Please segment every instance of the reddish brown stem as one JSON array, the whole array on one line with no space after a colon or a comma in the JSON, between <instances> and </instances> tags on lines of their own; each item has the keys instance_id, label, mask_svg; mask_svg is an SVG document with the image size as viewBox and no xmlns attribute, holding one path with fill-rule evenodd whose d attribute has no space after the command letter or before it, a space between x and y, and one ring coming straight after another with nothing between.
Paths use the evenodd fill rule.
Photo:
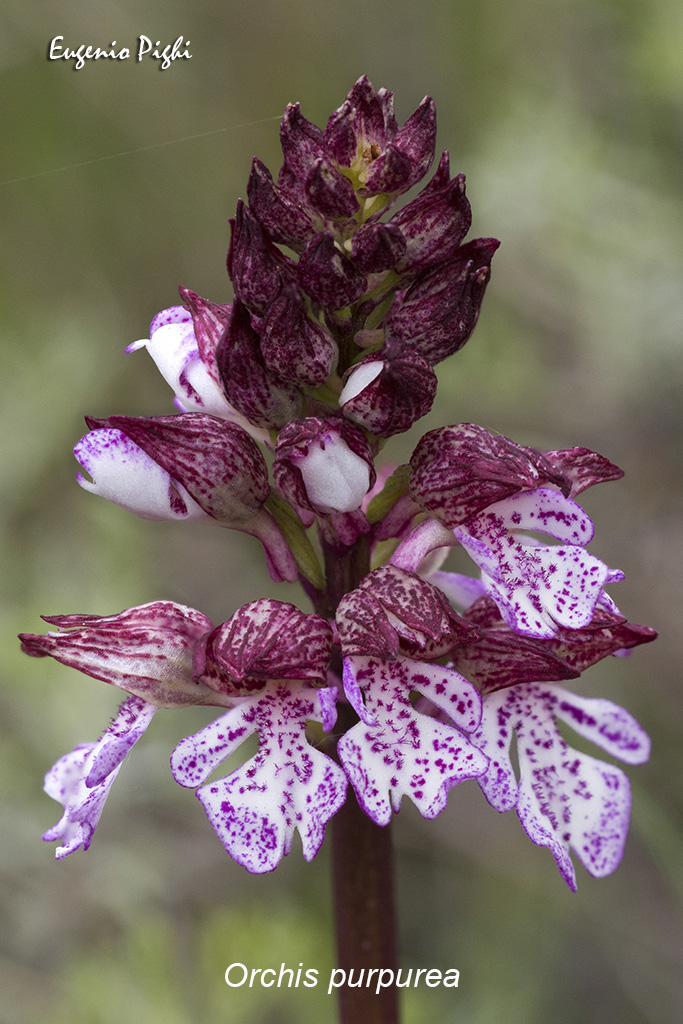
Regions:
<instances>
[{"instance_id":1,"label":"reddish brown stem","mask_svg":"<svg viewBox=\"0 0 683 1024\"><path fill-rule=\"evenodd\" d=\"M398 956L394 902L392 836L391 826L379 827L359 807L353 791L350 787L346 803L332 820L333 862L333 890L336 926L337 964L347 982L338 989L340 1024L399 1024L398 990L392 985L377 992L378 973L373 974L368 985L368 971L390 969L395 977L398 969ZM361 985L353 987L348 984L349 979L358 984L361 969L364 973ZM346 705L339 712L351 712ZM341 981L342 976L339 972L335 977Z\"/></svg>"},{"instance_id":2,"label":"reddish brown stem","mask_svg":"<svg viewBox=\"0 0 683 1024\"><path fill-rule=\"evenodd\" d=\"M391 826L380 827L361 810L350 785L346 801L331 821L333 874L333 891L337 952L336 982L345 980L338 989L340 1024L399 1024L398 991L394 985L378 988L379 972L384 970L383 983L389 979L389 969L395 979L398 969L398 956L394 902L393 861ZM326 573L326 589L313 597L316 612L331 619L342 597L355 588L369 571L370 546L367 537L361 537L352 547L332 546L321 537ZM336 731L341 736L357 722L356 715L348 704L339 702ZM341 653L336 649L333 653L332 668L341 676ZM374 974L368 980L368 972L374 970Z\"/></svg>"}]
</instances>

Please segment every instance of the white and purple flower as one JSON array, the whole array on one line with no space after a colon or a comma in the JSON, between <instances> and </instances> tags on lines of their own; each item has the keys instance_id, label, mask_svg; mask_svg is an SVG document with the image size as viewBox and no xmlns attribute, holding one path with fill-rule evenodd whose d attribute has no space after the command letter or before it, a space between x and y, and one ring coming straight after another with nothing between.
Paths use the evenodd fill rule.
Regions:
<instances>
[{"instance_id":1,"label":"white and purple flower","mask_svg":"<svg viewBox=\"0 0 683 1024\"><path fill-rule=\"evenodd\" d=\"M295 829L301 834L305 859L312 860L323 842L325 825L345 801L347 782L343 769L309 743L305 735L307 721L319 721L328 732L336 722L336 688L325 686L333 636L328 623L318 615L306 615L290 604L263 599L240 608L230 620L203 638L195 654L195 675L229 699L236 707L177 746L170 760L174 777L181 785L194 788L218 836L233 858L255 874L272 870L291 849ZM208 776L254 732L260 737L257 755L226 778L207 783Z\"/></svg>"},{"instance_id":2,"label":"white and purple flower","mask_svg":"<svg viewBox=\"0 0 683 1024\"><path fill-rule=\"evenodd\" d=\"M269 680L255 696L238 699L236 707L192 736L180 741L170 760L175 781L196 790L213 828L230 855L252 873L271 872L291 849L295 830L299 830L305 859L311 861L323 843L326 822L340 809L346 797L347 779L341 767L310 744L305 736L307 721L319 721L328 732L336 722L335 688L318 689L298 680L286 683ZM260 739L256 755L228 776L211 782L206 779L254 732Z\"/></svg>"},{"instance_id":3,"label":"white and purple flower","mask_svg":"<svg viewBox=\"0 0 683 1024\"><path fill-rule=\"evenodd\" d=\"M159 312L150 323L150 337L133 342L125 351L130 354L145 347L162 376L173 390L175 403L180 412L200 412L236 423L244 428L257 440L269 445L270 441L267 432L252 424L231 406L225 394L219 372L216 355L218 345L229 319L231 306L210 302L188 289L180 288L180 294L186 305L175 306Z\"/></svg>"},{"instance_id":4,"label":"white and purple flower","mask_svg":"<svg viewBox=\"0 0 683 1024\"><path fill-rule=\"evenodd\" d=\"M634 766L649 760L650 739L629 713L607 700L575 696L556 684L528 683L497 691L484 697L482 723L471 739L491 759L488 771L477 780L490 804L500 812L515 809L530 840L551 850L564 881L574 891L577 885L570 850L576 854L591 875L601 878L613 872L621 861L629 825L631 800L629 780L621 769L572 748L556 726L558 719L614 757ZM510 757L510 745L514 735L520 772L517 779Z\"/></svg>"},{"instance_id":5,"label":"white and purple flower","mask_svg":"<svg viewBox=\"0 0 683 1024\"><path fill-rule=\"evenodd\" d=\"M197 611L169 602L157 602L105 617L70 615L49 618L62 632L21 636L23 650L34 657L47 656L130 692L109 728L97 742L80 745L53 765L45 780L46 792L65 806L61 821L43 836L47 841L60 841L56 856L62 858L80 847L88 848L111 787L127 753L142 735L157 710L201 704L231 708L221 717L179 744L172 758L173 775L180 784L194 788L222 842L235 859L253 872L271 871L290 850L295 829L301 833L305 858L312 859L322 843L326 824L344 802L348 782L343 769L306 740L307 722L316 720L329 732L336 720L336 688L325 686L333 633L325 620L278 601L262 600L240 608L229 621L214 629L211 621ZM261 743L256 756L227 778L202 785L215 768L250 735L257 732Z\"/></svg>"},{"instance_id":6,"label":"white and purple flower","mask_svg":"<svg viewBox=\"0 0 683 1024\"><path fill-rule=\"evenodd\" d=\"M337 624L344 661L344 685L347 698L362 719L338 741L339 754L362 807L378 824L387 825L393 811L398 812L403 795L409 796L427 819L443 811L449 790L463 780L476 777L486 771L488 760L465 735L477 728L481 714L481 700L477 689L457 671L428 662L478 638L478 628L464 621L451 610L442 594L419 576L386 565L367 576L359 588L342 598L337 613ZM410 694L420 694L446 717L441 722L414 709Z\"/></svg>"},{"instance_id":7,"label":"white and purple flower","mask_svg":"<svg viewBox=\"0 0 683 1024\"><path fill-rule=\"evenodd\" d=\"M533 637L553 637L561 627L579 629L590 622L605 585L624 578L620 570L612 570L584 549L593 537L593 523L572 497L592 484L621 477L621 471L602 456L583 448L542 452L519 445L471 423L429 431L418 444L411 459L410 498L452 532L451 544L460 543L482 571L482 588L494 598L511 630ZM421 523L394 556L395 564L417 569L422 559L434 548L449 543L443 530ZM546 534L561 542L557 545L545 545L534 534Z\"/></svg>"},{"instance_id":8,"label":"white and purple flower","mask_svg":"<svg viewBox=\"0 0 683 1024\"><path fill-rule=\"evenodd\" d=\"M64 813L59 823L44 835L45 841L60 841L56 856L62 858L80 847L88 848L111 787L125 757L147 728L158 709L185 707L197 704L226 704L226 699L192 677L194 648L199 638L212 628L210 620L195 610L172 602L153 602L112 616L66 615L46 618L60 630L43 635L22 634L20 638L24 652L35 657L51 656L62 663L128 692L111 724L98 741L79 745L55 764L45 778L45 792L64 805Z\"/></svg>"},{"instance_id":9,"label":"white and purple flower","mask_svg":"<svg viewBox=\"0 0 683 1024\"><path fill-rule=\"evenodd\" d=\"M56 859L62 859L80 848L88 849L112 785L126 756L148 727L158 707L131 695L123 702L109 727L98 741L77 746L74 750L60 758L45 776L44 789L48 795L63 805L64 811L58 823L48 830L42 837L45 842L58 842L55 854Z\"/></svg>"},{"instance_id":10,"label":"white and purple flower","mask_svg":"<svg viewBox=\"0 0 683 1024\"><path fill-rule=\"evenodd\" d=\"M230 306L222 307L209 303L185 290L183 297L194 299L194 312L208 328L214 325L215 331L204 330L198 337L206 339L200 350L192 309L184 305L171 307L158 313L151 322L149 339L142 339L129 345L126 350L129 354L145 347L162 376L173 390L178 408L183 412L200 412L230 420L237 416L228 402L221 387L215 362L215 346L229 314Z\"/></svg>"},{"instance_id":11,"label":"white and purple flower","mask_svg":"<svg viewBox=\"0 0 683 1024\"><path fill-rule=\"evenodd\" d=\"M273 579L294 581L298 574L296 564L277 524L265 506L271 492L266 464L258 444L242 426L202 413L187 413L169 416L147 417L112 416L104 419L85 417L91 431L76 444L74 453L93 480L77 475L78 482L83 488L103 497L145 519L200 521L242 531L259 539L264 547L269 571Z\"/></svg>"}]
</instances>

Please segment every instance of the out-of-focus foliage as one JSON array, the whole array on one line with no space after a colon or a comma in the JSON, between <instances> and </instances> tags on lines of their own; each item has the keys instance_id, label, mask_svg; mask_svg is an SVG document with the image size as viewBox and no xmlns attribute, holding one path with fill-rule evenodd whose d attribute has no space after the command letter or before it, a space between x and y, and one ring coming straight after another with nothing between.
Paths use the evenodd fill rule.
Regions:
<instances>
[{"instance_id":1,"label":"out-of-focus foliage","mask_svg":"<svg viewBox=\"0 0 683 1024\"><path fill-rule=\"evenodd\" d=\"M667 1024L678 1020L683 999L683 870L680 663L683 413L683 196L679 187L683 144L683 14L678 0L495 0L441 1L273 0L185 3L42 1L5 9L0 17L0 78L3 118L0 164L2 345L2 666L0 983L6 1024L103 1024L120 1020L185 1024L333 1019L333 999L322 990L229 990L222 975L232 961L258 967L306 964L326 976L332 960L326 854L307 867L296 851L274 876L253 879L227 859L192 796L173 785L166 762L172 743L204 723L207 712L160 713L113 790L91 850L57 865L38 837L58 816L58 807L39 791L44 772L64 751L101 733L118 695L60 666L21 657L14 634L40 630L39 613L115 611L159 597L188 603L221 621L239 604L267 594L298 601L297 591L268 582L256 542L218 529L142 522L76 488L70 450L83 431L82 414L170 412L169 393L144 353L122 353L183 284L218 302L230 299L224 261L235 199L244 194L252 155L279 167L277 119L287 101L300 100L308 118L321 124L361 73L395 91L401 121L427 92L437 100L440 146L451 150L453 169L466 171L476 233L502 239L479 326L467 347L440 368L441 396L422 429L470 419L542 448L588 445L626 468L626 479L589 492L586 506L596 520L595 552L628 575L612 592L629 617L660 629L659 644L592 669L581 682L582 692L605 695L627 706L654 736L651 765L630 771L635 791L632 831L623 865L614 877L597 883L581 872L579 894L566 892L547 851L531 846L515 819L490 811L473 784L452 791L447 812L428 824L406 807L396 821L403 946L405 965L460 969L460 989L411 991L406 998L407 1022ZM65 45L134 46L141 32L166 44L183 34L193 56L160 73L153 61L89 61L81 71L45 58L50 38L63 34ZM388 456L404 459L421 433L391 441Z\"/></svg>"}]
</instances>

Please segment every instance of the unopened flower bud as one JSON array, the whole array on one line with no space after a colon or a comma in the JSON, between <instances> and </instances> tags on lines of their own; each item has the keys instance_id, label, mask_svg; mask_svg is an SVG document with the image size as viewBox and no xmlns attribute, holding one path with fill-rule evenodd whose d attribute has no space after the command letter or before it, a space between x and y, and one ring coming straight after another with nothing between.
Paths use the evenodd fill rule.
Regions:
<instances>
[{"instance_id":1,"label":"unopened flower bud","mask_svg":"<svg viewBox=\"0 0 683 1024\"><path fill-rule=\"evenodd\" d=\"M91 430L112 429L123 433L176 482L182 486L205 513L225 526L239 525L251 519L260 511L270 492L267 469L258 445L242 427L204 414L183 414L174 416L144 417L113 416L106 419L85 418Z\"/></svg>"},{"instance_id":2,"label":"unopened flower bud","mask_svg":"<svg viewBox=\"0 0 683 1024\"><path fill-rule=\"evenodd\" d=\"M393 111L393 95L382 89L377 92L364 74L353 86L341 107L331 115L324 131L324 141L337 162L342 166L350 168L359 157L369 164L383 152L387 142L398 131Z\"/></svg>"},{"instance_id":3,"label":"unopened flower bud","mask_svg":"<svg viewBox=\"0 0 683 1024\"><path fill-rule=\"evenodd\" d=\"M427 172L433 160L436 135L436 115L433 100L426 96L414 113L389 141L384 151L372 164L369 169L365 186L360 190L362 195L372 196L381 193L403 193L419 181Z\"/></svg>"},{"instance_id":4,"label":"unopened flower bud","mask_svg":"<svg viewBox=\"0 0 683 1024\"><path fill-rule=\"evenodd\" d=\"M351 182L346 178L324 157L320 157L314 164L306 181L306 191L311 206L325 218L332 220L350 219L357 213L359 204Z\"/></svg>"},{"instance_id":5,"label":"unopened flower bud","mask_svg":"<svg viewBox=\"0 0 683 1024\"><path fill-rule=\"evenodd\" d=\"M310 211L273 182L270 172L260 160L254 158L247 190L250 207L263 229L273 241L287 245L297 251L302 249L315 232L315 219Z\"/></svg>"},{"instance_id":6,"label":"unopened flower bud","mask_svg":"<svg viewBox=\"0 0 683 1024\"><path fill-rule=\"evenodd\" d=\"M297 387L280 377L266 366L260 347L260 336L253 328L248 310L241 302L235 302L232 307L231 314L226 331L218 347L216 356L219 372L224 389L230 403L253 424L268 429L278 429L291 419L300 414L301 395Z\"/></svg>"},{"instance_id":7,"label":"unopened flower bud","mask_svg":"<svg viewBox=\"0 0 683 1024\"><path fill-rule=\"evenodd\" d=\"M302 115L299 103L293 103L285 108L280 128L280 138L284 159L278 178L278 186L289 196L298 198L306 203L305 184L317 160L325 154L322 130L308 120Z\"/></svg>"},{"instance_id":8,"label":"unopened flower bud","mask_svg":"<svg viewBox=\"0 0 683 1024\"><path fill-rule=\"evenodd\" d=\"M286 679L321 683L326 680L332 642L332 631L326 620L315 614L307 614L290 604L268 599L261 599L241 607L228 621L205 636L195 650L194 677L219 693L241 696L264 688L269 681Z\"/></svg>"},{"instance_id":9,"label":"unopened flower bud","mask_svg":"<svg viewBox=\"0 0 683 1024\"><path fill-rule=\"evenodd\" d=\"M469 229L471 222L471 208L465 194L465 177L462 173L441 187L431 187L435 180L441 180L442 175L435 174L434 179L414 200L396 213L389 223L399 228L406 243L406 250L397 267L400 272L421 273L430 267L452 259ZM444 153L440 167L445 163L446 173L448 178L448 154Z\"/></svg>"},{"instance_id":10,"label":"unopened flower bud","mask_svg":"<svg viewBox=\"0 0 683 1024\"><path fill-rule=\"evenodd\" d=\"M290 422L279 433L273 470L276 485L284 497L293 504L323 515L351 512L359 508L375 479L375 473L371 450L363 432L343 419L325 419L311 417Z\"/></svg>"},{"instance_id":11,"label":"unopened flower bud","mask_svg":"<svg viewBox=\"0 0 683 1024\"><path fill-rule=\"evenodd\" d=\"M432 366L450 356L465 344L475 327L490 274L491 258L500 244L494 239L476 239L458 249L450 262L441 264L419 276L389 314L386 323L387 347L392 350L409 348L420 353Z\"/></svg>"},{"instance_id":12,"label":"unopened flower bud","mask_svg":"<svg viewBox=\"0 0 683 1024\"><path fill-rule=\"evenodd\" d=\"M243 202L238 200L235 221L231 221L232 235L227 261L228 271L234 287L236 297L242 301L252 313L262 316L278 294L288 274L285 257L270 244L255 216Z\"/></svg>"},{"instance_id":13,"label":"unopened flower bud","mask_svg":"<svg viewBox=\"0 0 683 1024\"><path fill-rule=\"evenodd\" d=\"M386 224L382 223L375 223L363 225L353 236L351 258L358 269L365 273L375 273L391 269L403 262L406 246L406 242L398 225L392 221Z\"/></svg>"},{"instance_id":14,"label":"unopened flower bud","mask_svg":"<svg viewBox=\"0 0 683 1024\"><path fill-rule=\"evenodd\" d=\"M437 384L436 375L426 360L416 353L408 350L392 355L371 355L350 370L339 398L339 404L345 416L364 427L376 436L387 437L407 430L420 418L428 413L435 397Z\"/></svg>"},{"instance_id":15,"label":"unopened flower bud","mask_svg":"<svg viewBox=\"0 0 683 1024\"><path fill-rule=\"evenodd\" d=\"M306 307L295 286L286 288L271 305L263 321L261 332L261 350L266 366L283 380L314 387L326 381L336 364L338 356L337 344L324 326L309 317Z\"/></svg>"},{"instance_id":16,"label":"unopened flower bud","mask_svg":"<svg viewBox=\"0 0 683 1024\"><path fill-rule=\"evenodd\" d=\"M352 304L362 296L367 286L365 275L360 272L336 244L332 235L327 232L321 232L314 236L308 244L298 264L298 279L303 290L316 302L327 309L336 310Z\"/></svg>"}]
</instances>

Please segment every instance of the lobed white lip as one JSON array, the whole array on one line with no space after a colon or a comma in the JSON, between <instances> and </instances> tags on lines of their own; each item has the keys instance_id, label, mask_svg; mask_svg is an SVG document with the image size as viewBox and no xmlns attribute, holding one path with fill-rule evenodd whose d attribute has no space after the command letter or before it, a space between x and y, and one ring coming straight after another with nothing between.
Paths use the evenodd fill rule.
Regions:
<instances>
[{"instance_id":1,"label":"lobed white lip","mask_svg":"<svg viewBox=\"0 0 683 1024\"><path fill-rule=\"evenodd\" d=\"M380 360L370 360L359 365L350 375L339 397L339 405L343 407L348 402L354 398L360 393L379 376L384 366L384 362Z\"/></svg>"},{"instance_id":2,"label":"lobed white lip","mask_svg":"<svg viewBox=\"0 0 683 1024\"><path fill-rule=\"evenodd\" d=\"M323 514L351 512L359 508L369 488L370 482L370 468L364 459L352 451L341 437L331 435L310 444L306 456L298 461L307 495L312 505Z\"/></svg>"},{"instance_id":3,"label":"lobed white lip","mask_svg":"<svg viewBox=\"0 0 683 1024\"><path fill-rule=\"evenodd\" d=\"M161 374L172 389L183 411L199 411L227 419L234 419L234 412L201 359L195 335L191 314L185 307L177 306L160 312L152 321L149 340L142 339L129 345L125 351L129 353L146 348Z\"/></svg>"},{"instance_id":4,"label":"lobed white lip","mask_svg":"<svg viewBox=\"0 0 683 1024\"><path fill-rule=\"evenodd\" d=\"M255 426L231 406L218 382L218 371L215 365L212 372L202 359L196 339L192 315L186 306L175 306L159 312L151 322L149 339L140 339L127 346L126 353L133 353L145 347L164 379L173 391L177 409L182 412L202 412L240 425L256 440L270 447L270 438L267 430Z\"/></svg>"},{"instance_id":5,"label":"lobed white lip","mask_svg":"<svg viewBox=\"0 0 683 1024\"><path fill-rule=\"evenodd\" d=\"M108 428L93 430L81 439L74 448L74 453L81 466L93 479L89 480L80 473L76 476L81 487L114 503L142 518L157 520L179 519L188 520L211 520L181 485L172 479L169 474L120 430ZM172 493L176 500L172 502Z\"/></svg>"}]
</instances>

